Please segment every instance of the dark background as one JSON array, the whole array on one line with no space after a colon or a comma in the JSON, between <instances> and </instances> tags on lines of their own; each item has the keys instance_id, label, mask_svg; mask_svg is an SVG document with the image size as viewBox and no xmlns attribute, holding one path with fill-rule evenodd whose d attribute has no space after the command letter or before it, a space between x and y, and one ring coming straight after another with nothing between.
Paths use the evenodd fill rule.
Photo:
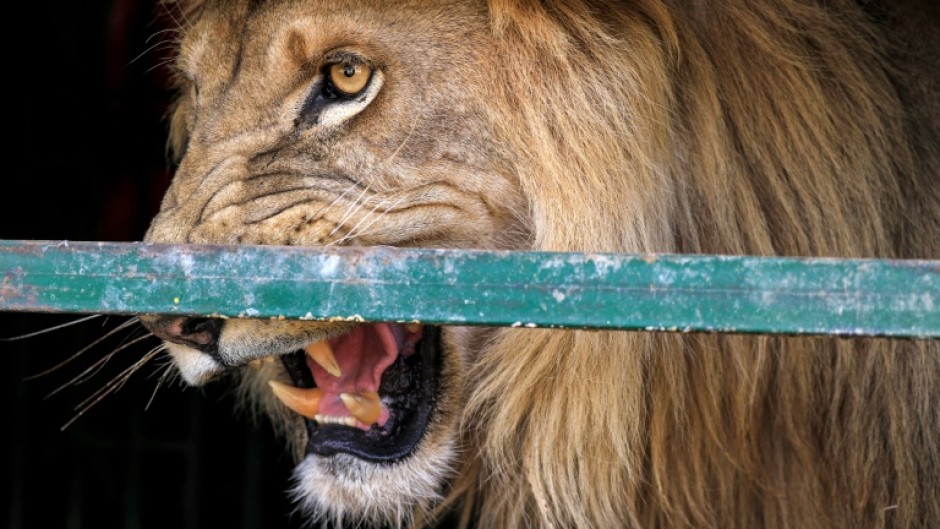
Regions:
<instances>
[{"instance_id":1,"label":"dark background","mask_svg":"<svg viewBox=\"0 0 940 529\"><path fill-rule=\"evenodd\" d=\"M124 342L143 332L139 326L117 333L59 370L30 381L25 378L57 364L106 333L127 318L100 318L33 338L0 344L0 390L6 421L0 471L7 493L0 494L0 525L11 528L92 528L301 527L286 496L292 462L264 422L254 424L246 417L237 417L224 383L197 390L175 383L163 386L145 411L166 360L162 357L139 370L119 391L106 397L63 431L59 429L75 415L74 408L158 343L152 338L117 353L101 370L79 384L68 382ZM165 149L168 71L159 65L169 57L170 24L151 0L87 0L80 2L19 2L4 5L4 66L6 153L0 195L0 239L89 240L129 241L140 240L170 178ZM72 316L0 313L0 337L19 335L76 319ZM44 396L63 384L65 389L44 400Z\"/></svg>"}]
</instances>

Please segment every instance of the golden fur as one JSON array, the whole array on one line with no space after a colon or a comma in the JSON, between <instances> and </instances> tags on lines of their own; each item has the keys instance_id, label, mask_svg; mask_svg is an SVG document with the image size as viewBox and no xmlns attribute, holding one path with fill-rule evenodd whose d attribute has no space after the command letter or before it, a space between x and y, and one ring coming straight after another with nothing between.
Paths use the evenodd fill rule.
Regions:
<instances>
[{"instance_id":1,"label":"golden fur","mask_svg":"<svg viewBox=\"0 0 940 529\"><path fill-rule=\"evenodd\" d=\"M183 94L173 122L177 146L190 145L149 241L314 244L380 244L591 251L939 258L940 250L940 24L931 2L908 2L888 7L852 1L729 0L707 3L674 0L594 1L493 0L477 2L365 2L218 2L187 4L180 55ZM446 376L439 412L421 449L396 474L351 461L329 468L342 478L303 487L319 470L301 467L298 492L313 510L336 517L425 521L452 510L466 523L482 527L845 528L929 527L940 523L940 348L938 342L502 329L448 329ZM304 150L284 139L292 121L290 94L303 80L303 61L339 44L375 56L387 76L381 94L339 132L304 137ZM289 217L237 183L258 171L258 159L294 175L309 151L332 170L366 175L370 197L356 202L328 189L299 199L300 214ZM232 324L232 344L258 340L285 352L325 328L257 322ZM336 230L376 220L366 214L394 201L420 206L409 213L380 215L369 230ZM252 391L289 433L297 424L260 391ZM273 352L258 345L231 353L239 362ZM390 497L373 507L357 498L357 487ZM270 185L285 189L293 180L274 178ZM261 377L284 377L271 367Z\"/></svg>"}]
</instances>

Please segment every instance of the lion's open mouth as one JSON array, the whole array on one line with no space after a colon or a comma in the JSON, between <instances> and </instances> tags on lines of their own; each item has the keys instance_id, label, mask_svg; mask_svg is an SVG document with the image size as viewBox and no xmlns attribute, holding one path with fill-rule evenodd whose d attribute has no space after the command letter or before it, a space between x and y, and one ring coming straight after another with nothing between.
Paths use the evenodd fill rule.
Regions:
<instances>
[{"instance_id":1,"label":"lion's open mouth","mask_svg":"<svg viewBox=\"0 0 940 529\"><path fill-rule=\"evenodd\" d=\"M434 408L441 363L439 329L429 326L377 323L359 325L346 334L308 345L302 350L281 358L295 386L272 383L275 394L286 406L305 417L308 434L307 452L323 456L347 453L371 462L392 462L410 455L423 436Z\"/></svg>"}]
</instances>

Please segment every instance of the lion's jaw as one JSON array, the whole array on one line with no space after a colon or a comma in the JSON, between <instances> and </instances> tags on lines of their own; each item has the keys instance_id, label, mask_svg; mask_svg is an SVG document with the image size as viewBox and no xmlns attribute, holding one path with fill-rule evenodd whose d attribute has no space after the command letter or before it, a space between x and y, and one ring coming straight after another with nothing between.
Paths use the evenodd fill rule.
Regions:
<instances>
[{"instance_id":1,"label":"lion's jaw","mask_svg":"<svg viewBox=\"0 0 940 529\"><path fill-rule=\"evenodd\" d=\"M181 95L173 117L174 141L185 156L145 240L163 243L322 245L380 245L491 248L519 247L526 238L519 212L525 209L523 198L479 107L483 50L478 49L485 33L485 11L462 2L428 11L371 3L352 18L324 3L311 1L273 8L244 6L217 13L206 4L183 34L178 61ZM347 518L406 524L416 508L427 508L442 492L456 456L458 408L467 330L448 327L429 345L432 328L402 331L402 325L359 325L244 320L202 321L144 317L144 324L169 341L168 349L185 381L199 385L224 372L239 372L247 398L270 415L302 461L296 469L295 495L314 515L337 520ZM319 343L333 343L341 365L344 346L381 376L362 387L358 378L332 379L304 351ZM321 409L329 398L334 412L304 419L274 397L268 381L303 387L330 379L336 387L324 389ZM342 392L378 392L383 414L372 426L336 409ZM421 387L420 402L395 407L391 402L408 398L384 394L387 373L419 356L402 380ZM359 93L338 95L330 74L332 66L364 68L372 74ZM339 344L343 339L381 331L399 337L381 351L368 351L368 346ZM393 455L366 453L377 447ZM349 424L327 424L338 417Z\"/></svg>"}]
</instances>

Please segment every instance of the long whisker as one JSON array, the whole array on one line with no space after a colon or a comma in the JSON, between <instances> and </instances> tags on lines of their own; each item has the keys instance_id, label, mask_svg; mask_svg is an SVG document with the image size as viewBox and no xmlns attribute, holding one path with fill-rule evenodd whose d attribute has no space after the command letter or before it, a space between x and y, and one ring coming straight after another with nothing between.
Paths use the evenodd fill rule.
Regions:
<instances>
[{"instance_id":1,"label":"long whisker","mask_svg":"<svg viewBox=\"0 0 940 529\"><path fill-rule=\"evenodd\" d=\"M140 336L134 339L123 342L116 348L105 356L104 358L98 360L91 366L84 371L87 372L94 368L94 371L89 373L85 376L78 380L75 380L74 385L78 385L83 383L97 375L110 359L114 357L115 354L133 345L149 338L154 335L148 333L148 334Z\"/></svg>"},{"instance_id":2,"label":"long whisker","mask_svg":"<svg viewBox=\"0 0 940 529\"><path fill-rule=\"evenodd\" d=\"M106 384L97 390L84 400L75 406L73 409L78 410L90 403L92 404L100 400L100 397L111 392L120 387L139 369L163 350L162 344L155 347L137 361L126 368L114 377Z\"/></svg>"},{"instance_id":3,"label":"long whisker","mask_svg":"<svg viewBox=\"0 0 940 529\"><path fill-rule=\"evenodd\" d=\"M59 363L41 372L25 377L25 381L33 380L51 373L61 368L74 360L87 351L116 333L138 322L139 318L135 317L117 326L107 333L86 346Z\"/></svg>"},{"instance_id":4,"label":"long whisker","mask_svg":"<svg viewBox=\"0 0 940 529\"><path fill-rule=\"evenodd\" d=\"M325 246L338 245L351 240L355 237L360 236L390 211L399 205L408 196L404 194L388 206L379 214L375 215L376 211L384 205L388 204L388 201L383 201L378 204L361 219L344 237L334 243L329 243ZM361 226L367 221L369 222L365 226Z\"/></svg>"},{"instance_id":5,"label":"long whisker","mask_svg":"<svg viewBox=\"0 0 940 529\"><path fill-rule=\"evenodd\" d=\"M52 397L60 392L67 387L85 382L95 374L96 374L103 368L105 364L119 352L133 345L151 337L153 334L147 334L129 342L119 347L94 363L77 375L45 396L44 400Z\"/></svg>"},{"instance_id":6,"label":"long whisker","mask_svg":"<svg viewBox=\"0 0 940 529\"><path fill-rule=\"evenodd\" d=\"M126 335L122 339L116 346L121 346L125 344L132 339L136 339L145 334L152 337L152 333L142 326L137 327Z\"/></svg>"},{"instance_id":7,"label":"long whisker","mask_svg":"<svg viewBox=\"0 0 940 529\"><path fill-rule=\"evenodd\" d=\"M348 194L355 186L350 185L339 195L334 198L331 202L322 206L311 215L311 218L316 218L320 216L322 212L334 206Z\"/></svg>"},{"instance_id":8,"label":"long whisker","mask_svg":"<svg viewBox=\"0 0 940 529\"><path fill-rule=\"evenodd\" d=\"M327 236L326 239L330 239L335 235L337 231L341 229L348 219L360 211L365 205L366 201L361 200L369 190L369 185L367 185L353 203L351 207L346 212L333 229Z\"/></svg>"},{"instance_id":9,"label":"long whisker","mask_svg":"<svg viewBox=\"0 0 940 529\"><path fill-rule=\"evenodd\" d=\"M172 44L170 41L160 40L153 44L154 45L149 46L128 62L128 65L131 65L148 53L159 47L164 46L171 46Z\"/></svg>"},{"instance_id":10,"label":"long whisker","mask_svg":"<svg viewBox=\"0 0 940 529\"><path fill-rule=\"evenodd\" d=\"M149 43L156 37L161 34L168 33L179 34L180 30L177 28L166 28L161 30L156 31L149 36L144 42Z\"/></svg>"},{"instance_id":11,"label":"long whisker","mask_svg":"<svg viewBox=\"0 0 940 529\"><path fill-rule=\"evenodd\" d=\"M386 198L384 198L350 230L342 237L337 240L328 242L323 246L337 246L349 241L356 236L361 237L366 231L370 227L396 207L412 193L419 189L429 187L440 183L439 181L435 181L416 185L400 190ZM359 202L360 196L344 217L328 237L332 236L348 219L352 215L362 210L367 202ZM400 196L378 216L372 217L375 212L395 196ZM369 220L368 224L360 229L360 225Z\"/></svg>"},{"instance_id":12,"label":"long whisker","mask_svg":"<svg viewBox=\"0 0 940 529\"><path fill-rule=\"evenodd\" d=\"M144 73L145 75L168 64L172 63L177 59L173 58L169 58L155 64L151 67Z\"/></svg>"},{"instance_id":13,"label":"long whisker","mask_svg":"<svg viewBox=\"0 0 940 529\"><path fill-rule=\"evenodd\" d=\"M162 384L167 380L173 369L173 364L168 364L162 373L158 380L153 392L150 397L145 407L145 411L149 410L149 409L155 398Z\"/></svg>"},{"instance_id":14,"label":"long whisker","mask_svg":"<svg viewBox=\"0 0 940 529\"><path fill-rule=\"evenodd\" d=\"M186 11L182 5L181 2L175 2L177 9L186 25L191 25L190 21L189 21L187 16ZM169 12L169 8L167 11ZM175 18L174 16L174 20L176 20ZM178 25L182 25L180 24L178 23Z\"/></svg>"},{"instance_id":15,"label":"long whisker","mask_svg":"<svg viewBox=\"0 0 940 529\"><path fill-rule=\"evenodd\" d=\"M101 314L95 314L89 316L83 317L72 321L57 325L41 330L21 335L10 337L0 337L0 341L5 342L9 342L21 340L34 337L88 321L105 316Z\"/></svg>"},{"instance_id":16,"label":"long whisker","mask_svg":"<svg viewBox=\"0 0 940 529\"><path fill-rule=\"evenodd\" d=\"M367 231L391 211L399 206L404 201L409 197L407 195L403 195L385 208L382 212L375 216L364 226L357 230L354 229L350 234L350 238L354 237L361 237L369 232Z\"/></svg>"},{"instance_id":17,"label":"long whisker","mask_svg":"<svg viewBox=\"0 0 940 529\"><path fill-rule=\"evenodd\" d=\"M385 160L384 164L389 164L400 152L408 142L412 136L412 135L415 130L420 119L421 114L416 114L413 120L410 128L403 141L399 145L393 153Z\"/></svg>"},{"instance_id":18,"label":"long whisker","mask_svg":"<svg viewBox=\"0 0 940 529\"><path fill-rule=\"evenodd\" d=\"M162 345L156 347L150 351L139 360L120 373L107 384L81 403L75 407L77 413L59 429L62 431L66 429L80 417L97 404L107 396L121 388L126 381L140 368L162 351Z\"/></svg>"}]
</instances>

